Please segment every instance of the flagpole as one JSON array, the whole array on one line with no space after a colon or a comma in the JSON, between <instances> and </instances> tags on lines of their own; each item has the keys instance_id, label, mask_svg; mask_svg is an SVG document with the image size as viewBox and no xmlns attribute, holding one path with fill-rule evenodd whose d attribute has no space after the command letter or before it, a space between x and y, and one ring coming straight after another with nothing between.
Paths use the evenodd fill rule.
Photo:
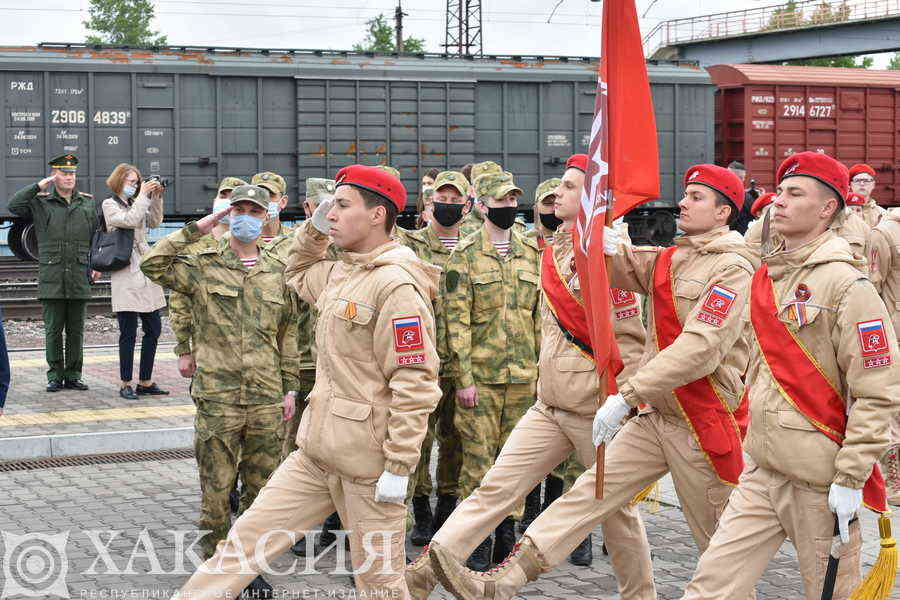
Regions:
<instances>
[{"instance_id":1,"label":"flagpole","mask_svg":"<svg viewBox=\"0 0 900 600\"><path fill-rule=\"evenodd\" d=\"M595 490L595 498L602 501L604 497L605 463L605 457L606 443L603 443L596 447ZM605 401L607 396L608 388L607 384L609 364L607 364L600 376L598 403L598 409ZM614 198L613 194L609 194L609 205L605 215L605 223L606 227L612 227L613 208ZM606 268L606 272L609 273L612 266L610 256L604 254L604 260Z\"/></svg>"}]
</instances>

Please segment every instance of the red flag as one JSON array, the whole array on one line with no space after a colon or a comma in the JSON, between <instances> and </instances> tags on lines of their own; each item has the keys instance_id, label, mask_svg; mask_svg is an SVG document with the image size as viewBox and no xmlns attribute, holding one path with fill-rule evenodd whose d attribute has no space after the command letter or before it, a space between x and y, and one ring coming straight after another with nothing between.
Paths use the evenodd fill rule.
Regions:
<instances>
[{"instance_id":1,"label":"red flag","mask_svg":"<svg viewBox=\"0 0 900 600\"><path fill-rule=\"evenodd\" d=\"M657 136L653 106L634 0L606 0L603 5L601 51L595 109L588 155L589 159L576 230L576 264L587 312L598 373L607 372L609 393L614 393L616 389L614 377L622 368L609 311L609 283L603 249L603 228L609 222L640 204L659 197L659 178Z\"/></svg>"}]
</instances>

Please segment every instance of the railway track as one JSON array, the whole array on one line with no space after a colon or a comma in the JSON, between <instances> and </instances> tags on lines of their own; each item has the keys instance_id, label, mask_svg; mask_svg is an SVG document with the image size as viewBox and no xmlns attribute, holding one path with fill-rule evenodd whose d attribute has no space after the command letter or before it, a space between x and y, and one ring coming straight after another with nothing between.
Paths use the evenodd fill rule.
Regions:
<instances>
[{"instance_id":1,"label":"railway track","mask_svg":"<svg viewBox=\"0 0 900 600\"><path fill-rule=\"evenodd\" d=\"M41 319L43 314L43 308L37 297L38 285L36 281L10 281L0 283L0 305L5 319ZM87 308L88 315L94 315L112 313L110 280L101 280L92 286L93 297L88 301Z\"/></svg>"},{"instance_id":2,"label":"railway track","mask_svg":"<svg viewBox=\"0 0 900 600\"><path fill-rule=\"evenodd\" d=\"M0 281L34 281L37 279L38 271L37 263L23 261L15 257L0 257Z\"/></svg>"}]
</instances>

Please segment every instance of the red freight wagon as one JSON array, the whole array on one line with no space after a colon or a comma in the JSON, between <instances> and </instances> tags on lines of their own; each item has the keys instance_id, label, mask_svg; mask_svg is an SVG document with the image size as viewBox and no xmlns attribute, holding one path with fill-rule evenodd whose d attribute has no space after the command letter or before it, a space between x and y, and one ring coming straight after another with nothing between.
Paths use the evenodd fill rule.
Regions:
<instances>
[{"instance_id":1,"label":"red freight wagon","mask_svg":"<svg viewBox=\"0 0 900 600\"><path fill-rule=\"evenodd\" d=\"M873 197L884 206L900 205L900 71L745 64L711 66L707 69L718 88L715 107L715 135L716 163L726 165L732 161L744 162L750 177L769 191L773 189L775 171L783 158L798 151L817 151L832 155L848 166L861 162L869 163L877 172L877 182Z\"/></svg>"}]
</instances>

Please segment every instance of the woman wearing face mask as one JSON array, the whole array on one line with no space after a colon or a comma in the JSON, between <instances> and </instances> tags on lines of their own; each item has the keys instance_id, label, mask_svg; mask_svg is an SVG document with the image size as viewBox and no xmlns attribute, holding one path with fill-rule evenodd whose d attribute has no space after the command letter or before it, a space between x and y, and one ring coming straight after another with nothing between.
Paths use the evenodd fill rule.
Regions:
<instances>
[{"instance_id":1,"label":"woman wearing face mask","mask_svg":"<svg viewBox=\"0 0 900 600\"><path fill-rule=\"evenodd\" d=\"M113 196L104 200L102 207L107 229L134 229L134 242L130 264L121 270L111 273L112 307L117 316L119 328L120 397L133 401L143 395L166 395L170 392L161 389L153 382L152 375L158 341L161 331L160 309L166 305L163 289L146 278L140 269L141 257L151 249L147 242L147 229L159 226L163 217L163 188L158 181L142 182L141 175L136 166L123 163L116 166L106 182ZM139 367L139 380L136 389L132 386L134 350L138 318L140 318L143 335Z\"/></svg>"}]
</instances>

